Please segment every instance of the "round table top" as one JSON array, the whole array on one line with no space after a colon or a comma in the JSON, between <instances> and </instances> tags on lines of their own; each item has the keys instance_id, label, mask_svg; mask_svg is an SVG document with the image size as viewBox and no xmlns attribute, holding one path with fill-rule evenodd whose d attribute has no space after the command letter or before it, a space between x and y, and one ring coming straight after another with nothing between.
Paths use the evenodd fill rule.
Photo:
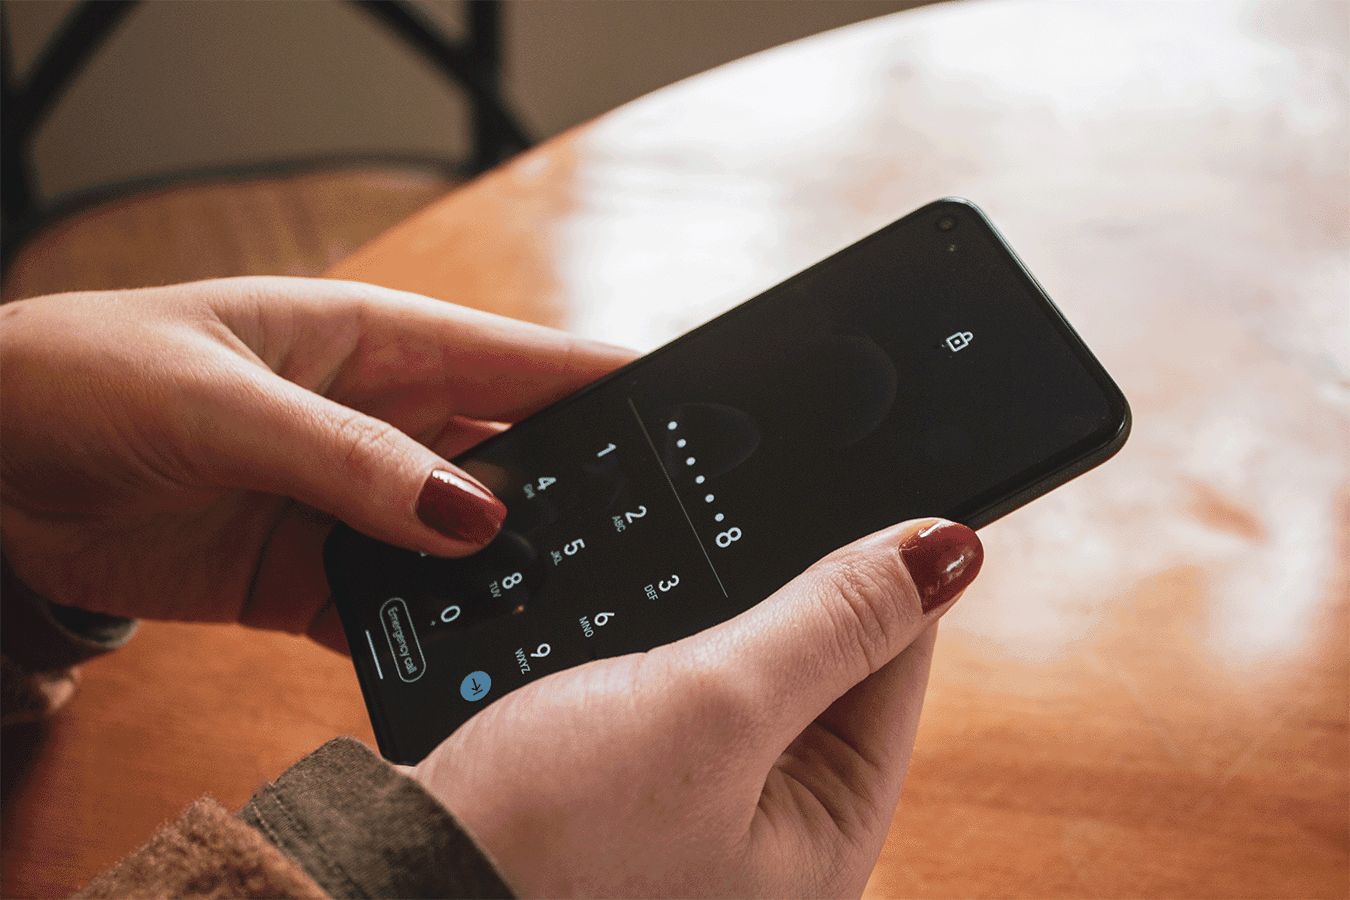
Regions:
<instances>
[{"instance_id":1,"label":"round table top","mask_svg":"<svg viewBox=\"0 0 1350 900\"><path fill-rule=\"evenodd\" d=\"M369 243L328 273L410 290L648 350L938 196L966 196L987 212L1129 397L1135 417L1132 439L1112 461L982 531L987 557L982 575L944 620L913 766L868 896L1054 897L1346 896L1350 888L1350 595L1347 460L1350 414L1350 129L1349 4L1339 3L970 2L923 7L794 43L687 79L554 139L458 190ZM287 637L165 624L85 669L85 689L35 753L29 773L62 766L60 804L32 785L6 786L6 884L67 891L143 840L154 823L207 791L238 807L257 785L334 733L370 734L347 661ZM168 747L162 758L60 760L80 741ZM195 644L192 665L169 669L168 653ZM98 703L121 712L94 719Z\"/></svg>"},{"instance_id":2,"label":"round table top","mask_svg":"<svg viewBox=\"0 0 1350 900\"><path fill-rule=\"evenodd\" d=\"M646 351L930 200L951 194L972 199L989 214L1130 398L1136 421L1130 442L1111 462L983 531L988 556L982 576L945 620L910 782L869 893L878 896L1344 896L1348 888L1347 689L1347 291L1350 254L1345 3L1068 3L1032 1L945 4L877 19L750 57L652 94L538 148L388 232L331 271L546 323Z\"/></svg>"}]
</instances>

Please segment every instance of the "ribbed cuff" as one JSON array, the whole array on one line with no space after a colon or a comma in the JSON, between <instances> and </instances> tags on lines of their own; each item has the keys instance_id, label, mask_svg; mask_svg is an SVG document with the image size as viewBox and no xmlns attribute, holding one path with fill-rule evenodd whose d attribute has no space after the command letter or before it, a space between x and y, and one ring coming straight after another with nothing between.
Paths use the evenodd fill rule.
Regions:
<instances>
[{"instance_id":1,"label":"ribbed cuff","mask_svg":"<svg viewBox=\"0 0 1350 900\"><path fill-rule=\"evenodd\" d=\"M137 627L137 620L101 614L53 603L37 594L15 575L7 561L0 555L0 652L30 672L44 672L71 667L91 658L118 648L131 639Z\"/></svg>"},{"instance_id":2,"label":"ribbed cuff","mask_svg":"<svg viewBox=\"0 0 1350 900\"><path fill-rule=\"evenodd\" d=\"M412 779L401 775L357 740L338 737L298 762L246 804L239 815L297 863L333 897L451 897L480 898L513 896L484 853L441 804Z\"/></svg>"}]
</instances>

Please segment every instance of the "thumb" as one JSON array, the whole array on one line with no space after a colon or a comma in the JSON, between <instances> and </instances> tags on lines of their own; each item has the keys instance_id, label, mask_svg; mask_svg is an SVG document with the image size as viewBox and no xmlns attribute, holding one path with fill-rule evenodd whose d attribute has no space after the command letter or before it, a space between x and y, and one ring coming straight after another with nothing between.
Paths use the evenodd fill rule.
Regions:
<instances>
[{"instance_id":1,"label":"thumb","mask_svg":"<svg viewBox=\"0 0 1350 900\"><path fill-rule=\"evenodd\" d=\"M902 523L861 539L829 555L756 607L719 627L715 636L743 692L740 696L761 711L763 751L772 758L840 698L891 661L939 619L977 575L984 556L978 536L968 527L939 518Z\"/></svg>"},{"instance_id":2,"label":"thumb","mask_svg":"<svg viewBox=\"0 0 1350 900\"><path fill-rule=\"evenodd\" d=\"M474 478L388 423L351 409L305 389L273 373L249 368L244 396L223 401L231 408L208 415L210 436L201 443L218 475L231 485L293 498L334 516L374 538L405 547L446 556L462 556L481 548L496 535L507 512L504 504Z\"/></svg>"}]
</instances>

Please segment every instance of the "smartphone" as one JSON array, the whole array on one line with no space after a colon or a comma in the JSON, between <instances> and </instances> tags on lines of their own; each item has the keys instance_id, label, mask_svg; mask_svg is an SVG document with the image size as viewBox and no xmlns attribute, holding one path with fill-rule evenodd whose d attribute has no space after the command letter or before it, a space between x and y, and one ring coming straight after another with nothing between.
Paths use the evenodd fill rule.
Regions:
<instances>
[{"instance_id":1,"label":"smartphone","mask_svg":"<svg viewBox=\"0 0 1350 900\"><path fill-rule=\"evenodd\" d=\"M475 712L520 686L569 666L669 643L728 619L762 600L823 556L862 536L907 518L936 515L979 528L1106 460L1123 445L1130 427L1130 410L1121 392L980 210L966 201L948 198L926 206L486 441L454 460L503 500L509 512L499 536L481 552L463 559L442 559L391 546L339 525L325 544L326 569L381 751L392 762L416 763Z\"/></svg>"}]
</instances>

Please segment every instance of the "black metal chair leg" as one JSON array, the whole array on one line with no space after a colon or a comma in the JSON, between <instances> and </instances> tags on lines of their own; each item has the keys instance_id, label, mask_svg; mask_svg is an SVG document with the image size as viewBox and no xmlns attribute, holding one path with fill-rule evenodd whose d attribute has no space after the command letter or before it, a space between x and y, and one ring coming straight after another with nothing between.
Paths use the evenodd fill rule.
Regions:
<instances>
[{"instance_id":1,"label":"black metal chair leg","mask_svg":"<svg viewBox=\"0 0 1350 900\"><path fill-rule=\"evenodd\" d=\"M31 153L36 132L72 81L107 38L136 6L140 0L85 0L74 7L54 37L50 39L21 84L12 65L7 3L0 3L0 214L0 265L7 265L19 243L43 222ZM472 154L461 168L469 174L479 174L533 144L507 106L500 89L502 64L501 6L498 0L467 0L468 33L462 40L451 40L424 19L412 3L401 0L351 0L465 91L471 106Z\"/></svg>"}]
</instances>

